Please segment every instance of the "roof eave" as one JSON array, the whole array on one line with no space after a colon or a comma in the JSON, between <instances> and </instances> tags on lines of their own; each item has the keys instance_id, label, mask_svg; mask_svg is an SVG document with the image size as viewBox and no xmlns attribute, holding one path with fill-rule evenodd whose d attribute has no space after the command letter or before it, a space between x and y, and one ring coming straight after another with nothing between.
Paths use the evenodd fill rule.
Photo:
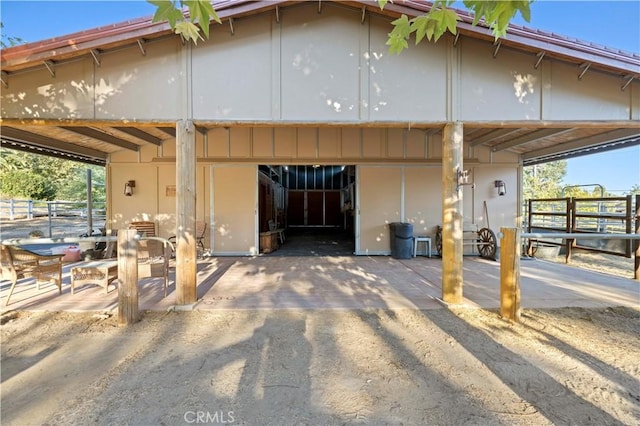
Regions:
<instances>
[{"instance_id":1,"label":"roof eave","mask_svg":"<svg viewBox=\"0 0 640 426\"><path fill-rule=\"evenodd\" d=\"M0 50L0 69L10 73L41 65L45 61L59 62L97 50L107 50L134 43L140 40L150 40L173 35L168 23L153 23L151 16L72 34L68 36L56 38ZM534 53L544 52L551 57L578 64L586 63L611 73L640 79L640 55L624 54L584 43L573 41L563 37L510 25L507 36L498 40L503 45ZM214 1L214 6L221 20L252 15L297 2L289 0L265 0L259 1L237 0ZM411 17L427 12L432 7L429 3L406 0L402 2L389 3L382 11L375 0L351 0L335 2L360 8L364 8L369 12L393 18L405 14ZM463 35L494 42L494 37L489 29L480 25L472 26L472 16L464 11L459 11L462 20L459 24L458 31Z\"/></svg>"}]
</instances>

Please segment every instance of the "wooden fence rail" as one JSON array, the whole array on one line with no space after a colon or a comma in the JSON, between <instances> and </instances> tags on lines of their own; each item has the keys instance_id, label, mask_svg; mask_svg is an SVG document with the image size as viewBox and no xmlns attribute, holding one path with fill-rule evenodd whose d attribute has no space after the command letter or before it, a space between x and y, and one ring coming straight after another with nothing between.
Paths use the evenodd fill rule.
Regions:
<instances>
[{"instance_id":1,"label":"wooden fence rail","mask_svg":"<svg viewBox=\"0 0 640 426\"><path fill-rule=\"evenodd\" d=\"M568 240L572 240L578 237L585 239L624 240L635 241L634 279L640 281L640 224L634 234L605 234L557 233L522 233L516 228L502 228L497 237L501 239L500 252L500 311L502 316L507 319L518 322L520 318L520 267L521 239L564 238Z\"/></svg>"}]
</instances>

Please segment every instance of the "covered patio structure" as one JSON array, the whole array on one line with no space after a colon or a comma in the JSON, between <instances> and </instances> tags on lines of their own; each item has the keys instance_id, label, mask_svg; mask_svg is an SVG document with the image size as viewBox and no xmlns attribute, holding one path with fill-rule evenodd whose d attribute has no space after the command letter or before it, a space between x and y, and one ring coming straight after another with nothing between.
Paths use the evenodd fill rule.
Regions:
<instances>
[{"instance_id":1,"label":"covered patio structure","mask_svg":"<svg viewBox=\"0 0 640 426\"><path fill-rule=\"evenodd\" d=\"M382 12L374 1L307 2L267 1L214 1L223 25L212 27L210 40L197 46L185 44L164 24L146 18L2 50L2 143L10 147L107 166L107 227L121 230L134 220L155 220L160 236L177 235L175 305L194 305L199 298L195 232L197 219L209 224L205 242L215 256L258 255L261 228L286 208L290 191L279 181L260 175L260 165L275 165L281 171L290 165L317 167L353 165L355 187L338 187L339 204L354 204L355 255L382 256L390 253L389 223L413 223L416 234L433 235L440 224L443 230L441 274L434 290L447 303L463 303L463 231L465 224L519 227L522 219L522 166L640 143L640 57L513 25L506 39L495 42L488 29L471 26L466 16L457 36L445 36L438 44L423 44L391 58L385 45L390 21L403 13L414 16L429 7L419 3L389 4ZM304 189L306 207L313 191L321 191L325 207L328 191ZM260 186L266 186L269 202L261 209ZM136 183L131 197L121 189L129 182ZM504 182L507 192L497 193L498 182Z\"/></svg>"}]
</instances>

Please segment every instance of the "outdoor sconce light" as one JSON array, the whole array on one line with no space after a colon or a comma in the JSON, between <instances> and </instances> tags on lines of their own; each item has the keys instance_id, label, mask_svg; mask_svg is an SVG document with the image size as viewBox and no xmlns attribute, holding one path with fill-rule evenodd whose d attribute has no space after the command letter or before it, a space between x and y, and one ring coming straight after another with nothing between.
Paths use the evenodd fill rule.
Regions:
<instances>
[{"instance_id":1,"label":"outdoor sconce light","mask_svg":"<svg viewBox=\"0 0 640 426\"><path fill-rule=\"evenodd\" d=\"M130 180L125 183L124 191L124 195L127 196L132 196L133 192L133 188L135 187L135 180Z\"/></svg>"},{"instance_id":2,"label":"outdoor sconce light","mask_svg":"<svg viewBox=\"0 0 640 426\"><path fill-rule=\"evenodd\" d=\"M506 193L506 185L504 181L500 180L495 180L494 183L495 188L497 188L498 194L500 196L504 196Z\"/></svg>"}]
</instances>

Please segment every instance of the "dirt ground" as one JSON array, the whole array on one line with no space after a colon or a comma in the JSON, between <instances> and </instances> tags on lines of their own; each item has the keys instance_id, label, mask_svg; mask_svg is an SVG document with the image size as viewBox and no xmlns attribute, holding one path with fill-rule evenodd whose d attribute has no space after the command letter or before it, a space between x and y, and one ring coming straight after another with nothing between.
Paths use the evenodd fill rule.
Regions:
<instances>
[{"instance_id":1,"label":"dirt ground","mask_svg":"<svg viewBox=\"0 0 640 426\"><path fill-rule=\"evenodd\" d=\"M640 311L626 308L589 309L525 310L521 324L504 322L494 311L467 308L443 309L431 310L355 310L313 311L285 310L145 313L141 322L128 328L118 327L115 317L98 314L4 312L1 318L2 425L109 424L171 425L190 424L315 424L526 425L571 424L587 425L638 424L640 417Z\"/></svg>"},{"instance_id":2,"label":"dirt ground","mask_svg":"<svg viewBox=\"0 0 640 426\"><path fill-rule=\"evenodd\" d=\"M587 425L640 424L640 309L613 307L604 309L571 308L523 311L521 324L504 322L495 311L471 308L421 310L233 310L178 312L145 312L140 323L130 327L118 327L116 318L107 313L3 312L0 321L1 425L118 424L147 425L214 424L301 424L530 425L564 424ZM631 279L633 259L582 252L573 254L572 264Z\"/></svg>"},{"instance_id":3,"label":"dirt ground","mask_svg":"<svg viewBox=\"0 0 640 426\"><path fill-rule=\"evenodd\" d=\"M574 249L571 256L570 265L584 269L616 276L633 279L635 266L633 258L628 258L621 256L612 255L588 251L584 250ZM565 264L565 255L560 255L550 259L545 259L558 263Z\"/></svg>"}]
</instances>

